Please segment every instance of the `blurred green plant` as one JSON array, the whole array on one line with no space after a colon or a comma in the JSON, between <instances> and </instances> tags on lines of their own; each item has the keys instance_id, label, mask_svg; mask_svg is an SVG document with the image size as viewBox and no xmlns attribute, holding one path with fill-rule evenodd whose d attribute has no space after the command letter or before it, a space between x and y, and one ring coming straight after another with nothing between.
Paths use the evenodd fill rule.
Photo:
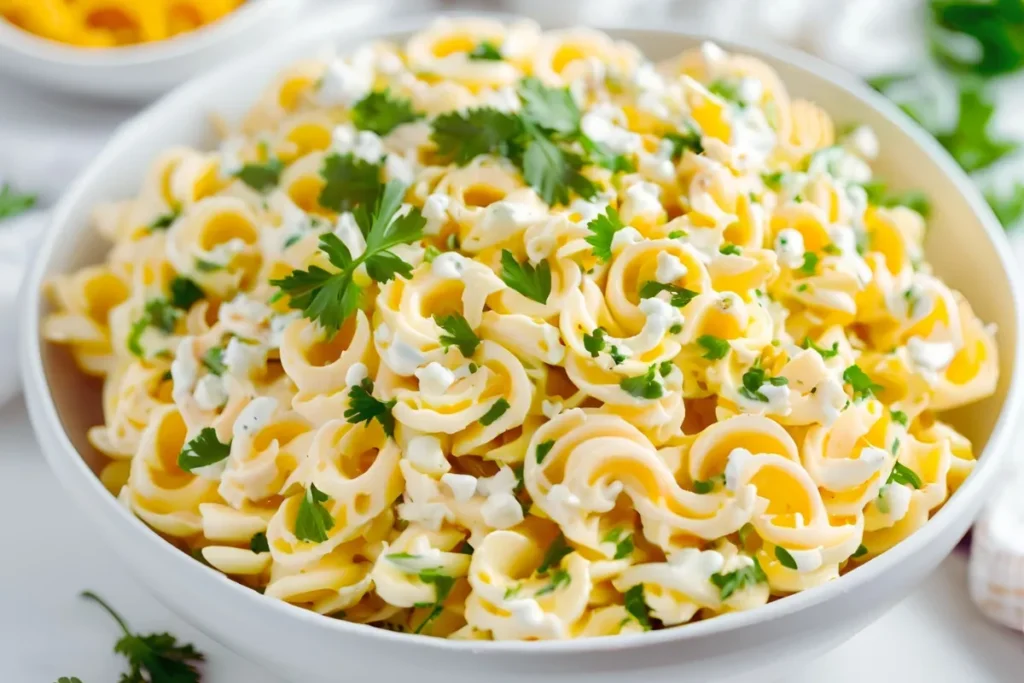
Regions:
<instances>
[{"instance_id":1,"label":"blurred green plant","mask_svg":"<svg viewBox=\"0 0 1024 683\"><path fill-rule=\"evenodd\" d=\"M944 126L935 122L936 100L922 85L922 77L916 73L885 75L868 80L870 85L891 99L933 136L969 174L983 171L1021 149L1021 142L995 137L989 129L996 108L987 92L995 77L1010 74L1024 68L1024 0L929 0L930 17L927 29L931 54L957 90L957 115L953 124ZM1024 219L1024 183L1018 182L1007 192L998 192L990 188L984 189L984 196L1006 229Z\"/></svg>"}]
</instances>

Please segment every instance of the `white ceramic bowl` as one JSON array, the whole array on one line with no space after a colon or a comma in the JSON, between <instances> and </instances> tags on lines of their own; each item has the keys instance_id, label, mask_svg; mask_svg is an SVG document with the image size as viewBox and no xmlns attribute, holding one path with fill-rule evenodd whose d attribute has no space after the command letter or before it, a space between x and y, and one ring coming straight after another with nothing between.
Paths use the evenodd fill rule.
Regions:
<instances>
[{"instance_id":1,"label":"white ceramic bowl","mask_svg":"<svg viewBox=\"0 0 1024 683\"><path fill-rule=\"evenodd\" d=\"M110 543L111 551L174 612L226 645L296 681L443 681L447 683L507 683L543 680L562 683L621 683L624 676L647 683L738 680L749 675L776 676L843 642L917 587L961 538L986 498L1007 454L1010 424L1021 406L1021 302L1002 229L970 181L938 145L897 110L858 81L803 54L774 47L731 46L760 56L776 68L794 95L813 98L843 122L863 121L877 130L882 150L878 170L895 185L922 187L932 199L935 211L926 242L927 254L939 274L967 295L982 319L997 322L1002 374L995 396L947 417L976 443L981 462L962 487L922 530L880 557L833 582L752 610L658 632L569 642L461 642L411 636L330 619L262 596L233 582L179 552L121 507L93 475L99 459L86 442L85 429L101 420L97 387L84 381L63 350L40 343L40 317L48 310L38 291L45 277L99 261L107 247L88 229L89 208L101 200L134 194L140 175L160 149L176 143L206 144L208 110L241 114L277 69L331 41L344 49L375 36L402 37L424 23L414 18L351 35L342 21L326 19L304 27L254 56L181 87L125 126L56 207L54 225L28 279L21 340L25 387L32 420L51 468ZM609 29L610 34L638 43L652 58L664 58L700 40L668 30Z\"/></svg>"},{"instance_id":2,"label":"white ceramic bowl","mask_svg":"<svg viewBox=\"0 0 1024 683\"><path fill-rule=\"evenodd\" d=\"M30 83L70 93L134 101L151 99L214 65L260 46L283 32L305 0L248 0L235 11L216 22L168 40L134 46L106 49L81 48L41 38L0 19L0 70Z\"/></svg>"}]
</instances>

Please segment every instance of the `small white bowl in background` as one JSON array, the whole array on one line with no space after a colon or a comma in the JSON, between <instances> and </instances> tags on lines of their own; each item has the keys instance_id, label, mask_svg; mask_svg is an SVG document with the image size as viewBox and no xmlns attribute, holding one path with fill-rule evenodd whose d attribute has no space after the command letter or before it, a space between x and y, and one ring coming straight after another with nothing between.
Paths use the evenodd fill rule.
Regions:
<instances>
[{"instance_id":1,"label":"small white bowl in background","mask_svg":"<svg viewBox=\"0 0 1024 683\"><path fill-rule=\"evenodd\" d=\"M355 25L347 8L317 18L246 58L179 88L123 127L56 206L52 225L26 282L20 338L23 383L32 422L50 467L126 568L175 613L235 651L268 667L286 680L311 683L416 681L420 683L620 683L625 679L645 682L775 680L850 638L916 588L958 542L990 494L1008 459L1013 423L1019 419L1024 383L1019 277L1001 227L977 189L937 142L885 99L848 74L807 55L782 47L752 44L725 46L758 56L775 68L793 96L813 99L843 123L860 122L874 127L882 146L876 170L896 188L917 187L929 194L934 210L924 247L936 273L967 296L980 318L997 324L1001 374L995 396L945 415L948 420L974 442L979 461L974 473L924 527L885 553L832 582L753 609L656 632L560 642L493 642L444 640L397 633L327 617L263 596L208 568L176 549L118 503L94 475L103 460L87 443L86 428L102 421L99 387L76 370L67 350L41 341L40 320L50 311L39 291L46 278L102 261L108 247L95 234L87 217L99 201L134 196L142 174L160 151L174 144L210 145L207 117L211 110L240 117L279 69L330 44L346 51L376 37L402 40L429 20L422 17ZM663 59L699 43L701 38L666 28L606 28L613 37L630 40L653 59Z\"/></svg>"},{"instance_id":2,"label":"small white bowl in background","mask_svg":"<svg viewBox=\"0 0 1024 683\"><path fill-rule=\"evenodd\" d=\"M235 10L217 21L166 40L113 48L84 48L46 39L21 29L0 18L0 71L34 85L69 93L128 101L143 101L152 99L201 72L265 44L285 32L306 0L247 0Z\"/></svg>"}]
</instances>

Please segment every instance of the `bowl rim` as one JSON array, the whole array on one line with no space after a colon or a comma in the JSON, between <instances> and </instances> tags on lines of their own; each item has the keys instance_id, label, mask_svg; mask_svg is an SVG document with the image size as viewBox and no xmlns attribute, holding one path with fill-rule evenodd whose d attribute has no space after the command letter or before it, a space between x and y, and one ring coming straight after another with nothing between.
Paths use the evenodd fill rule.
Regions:
<instances>
[{"instance_id":1,"label":"bowl rim","mask_svg":"<svg viewBox=\"0 0 1024 683\"><path fill-rule=\"evenodd\" d=\"M109 48L90 48L63 43L34 34L0 18L0 50L6 49L17 53L24 58L69 69L81 70L153 65L174 60L212 47L230 35L249 30L274 11L284 9L291 3L300 3L306 0L246 0L239 7L215 21L192 30L160 41Z\"/></svg>"},{"instance_id":2,"label":"bowl rim","mask_svg":"<svg viewBox=\"0 0 1024 683\"><path fill-rule=\"evenodd\" d=\"M74 217L72 210L112 157L117 158L132 139L145 134L149 120L162 110L197 103L212 84L232 77L249 78L259 56L250 54L179 86L125 123L69 188L54 210L52 226L41 244L25 282L25 299L21 317L22 378L36 434L48 431L49 447L43 453L64 485L91 503L90 509L134 537L132 543L137 552L154 553L203 592L229 590L265 617L332 631L340 636L446 652L503 655L567 656L601 650L644 649L666 643L689 641L750 627L797 614L873 582L929 544L970 507L1009 456L1012 418L1024 403L1024 308L1024 289L1002 227L976 186L937 141L894 105L855 76L812 55L766 41L721 39L680 29L653 26L641 21L626 20L614 26L600 25L592 27L606 32L638 31L699 40L712 39L731 50L767 56L843 90L885 118L928 156L933 164L954 183L978 219L1003 268L1010 291L1016 328L1014 347L999 351L1013 354L1013 366L1003 406L973 472L928 523L888 551L835 580L746 611L726 613L707 620L649 632L608 637L547 641L465 641L428 637L417 637L329 617L261 594L201 565L166 541L125 508L105 488L74 447L61 423L43 370L40 319L42 284L54 247ZM309 43L311 53L325 38L337 43L349 36L355 44L383 38L400 38L438 18L471 16L506 21L522 17L511 13L463 10L417 13L372 26L345 26L343 6L306 21L266 47L261 54L291 51L301 43ZM328 35L324 26L336 26Z\"/></svg>"}]
</instances>

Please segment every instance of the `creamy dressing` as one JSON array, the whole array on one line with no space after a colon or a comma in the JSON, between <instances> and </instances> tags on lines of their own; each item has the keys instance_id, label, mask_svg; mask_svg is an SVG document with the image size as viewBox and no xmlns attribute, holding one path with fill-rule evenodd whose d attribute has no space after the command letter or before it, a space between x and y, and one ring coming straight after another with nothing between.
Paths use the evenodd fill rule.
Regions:
<instances>
[{"instance_id":1,"label":"creamy dressing","mask_svg":"<svg viewBox=\"0 0 1024 683\"><path fill-rule=\"evenodd\" d=\"M445 194L435 193L428 196L424 202L422 210L422 214L426 221L424 229L424 233L428 235L437 235L447 223L449 219L448 209L450 204L450 198Z\"/></svg>"},{"instance_id":2,"label":"creamy dressing","mask_svg":"<svg viewBox=\"0 0 1024 683\"><path fill-rule=\"evenodd\" d=\"M351 154L355 157L372 164L377 164L385 154L383 143L380 137L371 131L362 130L358 131L350 124L343 124L333 128L331 149L339 154Z\"/></svg>"},{"instance_id":3,"label":"creamy dressing","mask_svg":"<svg viewBox=\"0 0 1024 683\"><path fill-rule=\"evenodd\" d=\"M877 136L872 128L867 125L859 125L847 136L847 141L854 152L863 158L869 160L873 160L879 155L880 145Z\"/></svg>"},{"instance_id":4,"label":"creamy dressing","mask_svg":"<svg viewBox=\"0 0 1024 683\"><path fill-rule=\"evenodd\" d=\"M659 183L668 184L674 182L676 178L676 167L672 159L674 148L670 139L660 142L657 151L653 154L640 153L639 168L641 174Z\"/></svg>"},{"instance_id":5,"label":"creamy dressing","mask_svg":"<svg viewBox=\"0 0 1024 683\"><path fill-rule=\"evenodd\" d=\"M687 275L688 270L678 257L669 252L662 251L657 254L657 266L655 275L655 279L660 283L667 284L673 283Z\"/></svg>"},{"instance_id":6,"label":"creamy dressing","mask_svg":"<svg viewBox=\"0 0 1024 683\"><path fill-rule=\"evenodd\" d=\"M288 313L275 315L271 317L269 325L270 329L270 333L268 339L268 344L270 348L275 349L280 347L284 332L291 324L302 317L301 311L293 311Z\"/></svg>"},{"instance_id":7,"label":"creamy dressing","mask_svg":"<svg viewBox=\"0 0 1024 683\"><path fill-rule=\"evenodd\" d=\"M800 550L786 549L796 564L796 571L800 573L809 573L818 570L823 564L823 556L820 548L805 550Z\"/></svg>"},{"instance_id":8,"label":"creamy dressing","mask_svg":"<svg viewBox=\"0 0 1024 683\"><path fill-rule=\"evenodd\" d=\"M518 501L511 493L499 492L489 496L480 509L484 522L489 526L495 529L505 529L515 526L524 520L522 508Z\"/></svg>"},{"instance_id":9,"label":"creamy dressing","mask_svg":"<svg viewBox=\"0 0 1024 683\"><path fill-rule=\"evenodd\" d=\"M366 365L361 362L355 362L347 369L345 377L345 383L347 387L351 387L361 384L363 380L368 377L368 369Z\"/></svg>"},{"instance_id":10,"label":"creamy dressing","mask_svg":"<svg viewBox=\"0 0 1024 683\"><path fill-rule=\"evenodd\" d=\"M202 410L211 411L218 409L226 403L228 399L228 395L223 382L220 377L212 374L208 374L203 377L197 382L194 395L197 404Z\"/></svg>"},{"instance_id":11,"label":"creamy dressing","mask_svg":"<svg viewBox=\"0 0 1024 683\"><path fill-rule=\"evenodd\" d=\"M199 365L194 353L194 337L185 337L180 341L170 368L173 386L172 393L173 398L178 401L191 393L196 382Z\"/></svg>"},{"instance_id":12,"label":"creamy dressing","mask_svg":"<svg viewBox=\"0 0 1024 683\"><path fill-rule=\"evenodd\" d=\"M915 365L932 372L942 372L949 366L956 354L956 349L952 342L933 342L924 340L918 337L911 337L907 343L907 350Z\"/></svg>"},{"instance_id":13,"label":"creamy dressing","mask_svg":"<svg viewBox=\"0 0 1024 683\"><path fill-rule=\"evenodd\" d=\"M622 209L622 213L631 216L658 216L664 211L660 199L661 188L653 183L642 181L632 184L625 192L625 198ZM616 235L622 232L621 230Z\"/></svg>"},{"instance_id":14,"label":"creamy dressing","mask_svg":"<svg viewBox=\"0 0 1024 683\"><path fill-rule=\"evenodd\" d=\"M251 437L269 422L278 405L278 401L271 397L261 396L255 398L247 404L239 414L232 427L233 438L240 438L244 436Z\"/></svg>"},{"instance_id":15,"label":"creamy dressing","mask_svg":"<svg viewBox=\"0 0 1024 683\"><path fill-rule=\"evenodd\" d=\"M320 80L320 85L315 96L316 101L323 106L339 106L350 107L363 98L371 91L375 77L374 71L362 64L351 64L341 59L335 59L328 66Z\"/></svg>"},{"instance_id":16,"label":"creamy dressing","mask_svg":"<svg viewBox=\"0 0 1024 683\"><path fill-rule=\"evenodd\" d=\"M684 319L681 313L678 309L662 299L657 297L642 299L637 307L646 317L644 325L640 332L635 336L622 341L622 345L630 349L633 355L642 354L658 346L673 325L682 323Z\"/></svg>"},{"instance_id":17,"label":"creamy dressing","mask_svg":"<svg viewBox=\"0 0 1024 683\"><path fill-rule=\"evenodd\" d=\"M435 257L431 265L431 271L434 276L443 279L461 279L467 264L468 259L457 252L452 251L442 253Z\"/></svg>"},{"instance_id":18,"label":"creamy dressing","mask_svg":"<svg viewBox=\"0 0 1024 683\"><path fill-rule=\"evenodd\" d=\"M419 390L426 396L438 397L443 395L447 390L455 381L454 373L444 366L437 362L431 362L422 368L416 369L414 374L419 381Z\"/></svg>"},{"instance_id":19,"label":"creamy dressing","mask_svg":"<svg viewBox=\"0 0 1024 683\"><path fill-rule=\"evenodd\" d=\"M219 169L218 173L221 180L225 180L229 179L243 169L244 163L240 156L246 143L245 139L239 136L233 136L224 140L221 144L219 149L220 159Z\"/></svg>"},{"instance_id":20,"label":"creamy dressing","mask_svg":"<svg viewBox=\"0 0 1024 683\"><path fill-rule=\"evenodd\" d=\"M708 581L711 575L720 572L724 567L726 561L720 552L713 550L702 551L695 548L685 548L670 554L667 558L667 562L675 574L688 584L692 581L697 584Z\"/></svg>"},{"instance_id":21,"label":"creamy dressing","mask_svg":"<svg viewBox=\"0 0 1024 683\"><path fill-rule=\"evenodd\" d=\"M384 168L387 179L392 180L397 180L408 186L414 183L416 174L416 170L413 164L407 159L396 154L387 154L385 161Z\"/></svg>"},{"instance_id":22,"label":"creamy dressing","mask_svg":"<svg viewBox=\"0 0 1024 683\"><path fill-rule=\"evenodd\" d=\"M753 456L751 452L744 448L734 448L728 456L725 471L725 489L735 492L739 484L739 480L742 470Z\"/></svg>"},{"instance_id":23,"label":"creamy dressing","mask_svg":"<svg viewBox=\"0 0 1024 683\"><path fill-rule=\"evenodd\" d=\"M764 167L768 158L774 150L777 140L775 132L768 123L761 109L754 107L746 107L735 112L732 122L731 139L733 162L738 170L750 170Z\"/></svg>"},{"instance_id":24,"label":"creamy dressing","mask_svg":"<svg viewBox=\"0 0 1024 683\"><path fill-rule=\"evenodd\" d=\"M830 377L816 385L813 398L821 418L820 422L825 426L832 426L849 400L842 383Z\"/></svg>"},{"instance_id":25,"label":"creamy dressing","mask_svg":"<svg viewBox=\"0 0 1024 683\"><path fill-rule=\"evenodd\" d=\"M802 233L792 228L786 228L778 232L774 244L774 250L778 257L780 263L789 268L797 268L802 265L805 251L805 245Z\"/></svg>"},{"instance_id":26,"label":"creamy dressing","mask_svg":"<svg viewBox=\"0 0 1024 683\"><path fill-rule=\"evenodd\" d=\"M396 335L391 341L390 345L381 353L381 358L392 371L401 376L412 376L421 365L425 362L426 358L417 348L404 341L400 336Z\"/></svg>"},{"instance_id":27,"label":"creamy dressing","mask_svg":"<svg viewBox=\"0 0 1024 683\"><path fill-rule=\"evenodd\" d=\"M617 252L627 246L643 241L643 236L636 229L631 226L627 226L620 229L614 233L611 244L611 249L613 253Z\"/></svg>"},{"instance_id":28,"label":"creamy dressing","mask_svg":"<svg viewBox=\"0 0 1024 683\"><path fill-rule=\"evenodd\" d=\"M266 361L266 348L259 345L248 344L241 341L237 337L232 337L225 348L222 359L230 375L238 380L248 380L255 369L263 367Z\"/></svg>"},{"instance_id":29,"label":"creamy dressing","mask_svg":"<svg viewBox=\"0 0 1024 683\"><path fill-rule=\"evenodd\" d=\"M582 118L581 125L582 132L595 142L603 145L614 154L629 154L638 150L642 144L641 138L638 134L616 125L608 118L596 110L585 114Z\"/></svg>"},{"instance_id":30,"label":"creamy dressing","mask_svg":"<svg viewBox=\"0 0 1024 683\"><path fill-rule=\"evenodd\" d=\"M545 219L546 215L536 207L523 203L503 200L492 203L484 211L480 223L480 230L491 239L499 240L504 237L510 237L538 221Z\"/></svg>"},{"instance_id":31,"label":"creamy dressing","mask_svg":"<svg viewBox=\"0 0 1024 683\"><path fill-rule=\"evenodd\" d=\"M879 500L876 505L881 513L886 514L893 524L902 520L908 513L913 491L905 485L894 483L883 485L879 493Z\"/></svg>"},{"instance_id":32,"label":"creamy dressing","mask_svg":"<svg viewBox=\"0 0 1024 683\"><path fill-rule=\"evenodd\" d=\"M471 475L449 473L442 474L441 479L442 484L448 487L456 501L463 502L470 500L475 495L477 484L477 478Z\"/></svg>"},{"instance_id":33,"label":"creamy dressing","mask_svg":"<svg viewBox=\"0 0 1024 683\"><path fill-rule=\"evenodd\" d=\"M447 460L440 441L437 437L429 435L422 435L411 438L408 442L401 456L409 461L417 470L426 474L442 474L447 472L452 468Z\"/></svg>"}]
</instances>

